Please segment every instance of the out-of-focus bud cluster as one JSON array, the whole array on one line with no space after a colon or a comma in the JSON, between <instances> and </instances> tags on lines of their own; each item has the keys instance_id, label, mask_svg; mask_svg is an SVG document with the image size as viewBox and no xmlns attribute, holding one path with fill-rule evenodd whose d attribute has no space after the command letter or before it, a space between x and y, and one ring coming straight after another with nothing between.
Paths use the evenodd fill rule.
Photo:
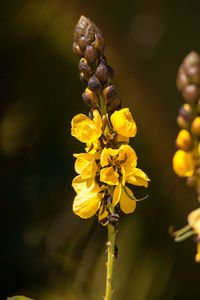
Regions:
<instances>
[{"instance_id":1,"label":"out-of-focus bud cluster","mask_svg":"<svg viewBox=\"0 0 200 300\"><path fill-rule=\"evenodd\" d=\"M109 114L114 112L116 110L121 108L121 102L119 97L116 92L115 88L112 83L114 76L114 72L112 68L107 64L107 60L104 55L105 43L101 32L92 21L85 17L81 16L75 28L74 32L74 36L73 51L79 56L80 60L79 62L80 78L82 82L88 85L83 94L82 93L82 97L84 101L92 110L99 107L100 103L102 106L102 97L106 107L106 109Z\"/></svg>"},{"instance_id":2,"label":"out-of-focus bud cluster","mask_svg":"<svg viewBox=\"0 0 200 300\"><path fill-rule=\"evenodd\" d=\"M199 194L199 188L198 179L200 175L200 57L197 53L193 51L185 58L179 68L177 78L177 86L186 102L186 103L182 105L178 113L177 122L181 130L180 130L176 139L176 146L178 149L174 156L173 161L173 166L174 170L178 176L183 177L187 177L187 184L190 186L195 186Z\"/></svg>"}]
</instances>

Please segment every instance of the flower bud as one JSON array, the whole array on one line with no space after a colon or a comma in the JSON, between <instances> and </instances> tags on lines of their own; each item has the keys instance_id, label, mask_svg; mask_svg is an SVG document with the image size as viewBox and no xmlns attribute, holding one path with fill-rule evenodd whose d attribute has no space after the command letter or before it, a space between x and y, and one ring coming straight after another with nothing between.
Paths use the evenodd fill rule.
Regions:
<instances>
[{"instance_id":1,"label":"flower bud","mask_svg":"<svg viewBox=\"0 0 200 300\"><path fill-rule=\"evenodd\" d=\"M79 56L83 56L83 53L81 49L77 43L75 41L73 44L73 52Z\"/></svg>"},{"instance_id":2,"label":"flower bud","mask_svg":"<svg viewBox=\"0 0 200 300\"><path fill-rule=\"evenodd\" d=\"M96 107L98 102L98 99L96 94L88 88L87 87L82 95L82 97L84 101L88 106L92 107Z\"/></svg>"},{"instance_id":3,"label":"flower bud","mask_svg":"<svg viewBox=\"0 0 200 300\"><path fill-rule=\"evenodd\" d=\"M199 116L195 118L191 125L191 129L192 133L198 137L200 137L200 118Z\"/></svg>"},{"instance_id":4,"label":"flower bud","mask_svg":"<svg viewBox=\"0 0 200 300\"><path fill-rule=\"evenodd\" d=\"M99 81L95 75L94 75L89 79L88 84L88 86L91 91L95 91L95 92L99 91L99 90L101 86Z\"/></svg>"},{"instance_id":5,"label":"flower bud","mask_svg":"<svg viewBox=\"0 0 200 300\"><path fill-rule=\"evenodd\" d=\"M80 62L79 60L79 70L82 72L87 74L91 72L91 69L87 62L88 61L84 58L81 58Z\"/></svg>"},{"instance_id":6,"label":"flower bud","mask_svg":"<svg viewBox=\"0 0 200 300\"><path fill-rule=\"evenodd\" d=\"M114 71L112 67L108 65L107 64L108 74L109 72L109 76L113 81L114 75Z\"/></svg>"},{"instance_id":7,"label":"flower bud","mask_svg":"<svg viewBox=\"0 0 200 300\"><path fill-rule=\"evenodd\" d=\"M86 47L86 40L84 36L81 36L77 41L77 43L82 50L84 51Z\"/></svg>"},{"instance_id":8,"label":"flower bud","mask_svg":"<svg viewBox=\"0 0 200 300\"><path fill-rule=\"evenodd\" d=\"M183 96L188 102L193 103L198 99L199 95L199 91L196 85L192 84L189 85L188 85L184 88L183 92Z\"/></svg>"},{"instance_id":9,"label":"flower bud","mask_svg":"<svg viewBox=\"0 0 200 300\"><path fill-rule=\"evenodd\" d=\"M103 62L100 62L100 63L97 69L95 74L98 79L102 82L106 81L108 79L109 75L107 67Z\"/></svg>"},{"instance_id":10,"label":"flower bud","mask_svg":"<svg viewBox=\"0 0 200 300\"><path fill-rule=\"evenodd\" d=\"M104 88L103 93L103 94L105 98L107 103L109 103L115 98L116 94L116 90L114 86L115 85L109 85L108 87Z\"/></svg>"},{"instance_id":11,"label":"flower bud","mask_svg":"<svg viewBox=\"0 0 200 300\"><path fill-rule=\"evenodd\" d=\"M183 150L187 150L186 151L191 149L192 145L192 139L190 134L187 130L183 129L181 129L177 137L176 142L177 147Z\"/></svg>"},{"instance_id":12,"label":"flower bud","mask_svg":"<svg viewBox=\"0 0 200 300\"><path fill-rule=\"evenodd\" d=\"M93 25L93 24L88 24L87 28L86 26L85 35L87 43L88 44L90 44L94 41L95 37L95 29ZM89 22L91 23L91 21Z\"/></svg>"},{"instance_id":13,"label":"flower bud","mask_svg":"<svg viewBox=\"0 0 200 300\"><path fill-rule=\"evenodd\" d=\"M192 66L196 66L200 64L200 56L194 51L193 51L189 53L186 57L183 62L183 66L186 71Z\"/></svg>"},{"instance_id":14,"label":"flower bud","mask_svg":"<svg viewBox=\"0 0 200 300\"><path fill-rule=\"evenodd\" d=\"M116 96L113 100L113 101L108 104L108 109L109 107L111 112L112 112L121 108L121 101L119 97L120 96Z\"/></svg>"},{"instance_id":15,"label":"flower bud","mask_svg":"<svg viewBox=\"0 0 200 300\"><path fill-rule=\"evenodd\" d=\"M82 71L80 74L80 80L83 84L87 84L89 78L87 74L84 74Z\"/></svg>"},{"instance_id":16,"label":"flower bud","mask_svg":"<svg viewBox=\"0 0 200 300\"><path fill-rule=\"evenodd\" d=\"M194 66L190 67L187 71L187 73L189 80L192 84L199 85L200 83L200 67Z\"/></svg>"},{"instance_id":17,"label":"flower bud","mask_svg":"<svg viewBox=\"0 0 200 300\"><path fill-rule=\"evenodd\" d=\"M177 119L177 123L179 127L184 128L188 128L189 123L181 116L178 116Z\"/></svg>"},{"instance_id":18,"label":"flower bud","mask_svg":"<svg viewBox=\"0 0 200 300\"><path fill-rule=\"evenodd\" d=\"M93 46L89 45L86 47L85 53L84 51L84 55L87 61L92 64L96 61L97 57L97 52L95 48Z\"/></svg>"},{"instance_id":19,"label":"flower bud","mask_svg":"<svg viewBox=\"0 0 200 300\"><path fill-rule=\"evenodd\" d=\"M185 73L181 72L179 72L177 76L177 82L176 80L177 87L179 90L183 90L189 83L188 79Z\"/></svg>"},{"instance_id":20,"label":"flower bud","mask_svg":"<svg viewBox=\"0 0 200 300\"><path fill-rule=\"evenodd\" d=\"M101 34L97 33L96 35L95 33L95 42L94 40L93 45L101 54L103 53L105 49L105 45L104 40Z\"/></svg>"},{"instance_id":21,"label":"flower bud","mask_svg":"<svg viewBox=\"0 0 200 300\"><path fill-rule=\"evenodd\" d=\"M193 116L192 111L192 110L191 106L187 103L183 104L185 105L182 105L179 111L179 116L183 117L186 121L190 122L191 121Z\"/></svg>"}]
</instances>

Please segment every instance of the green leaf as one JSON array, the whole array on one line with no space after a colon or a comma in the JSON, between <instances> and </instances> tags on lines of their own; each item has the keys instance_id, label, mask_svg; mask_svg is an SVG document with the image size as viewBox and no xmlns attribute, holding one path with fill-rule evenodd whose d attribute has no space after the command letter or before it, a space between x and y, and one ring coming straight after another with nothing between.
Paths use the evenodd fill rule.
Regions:
<instances>
[{"instance_id":1,"label":"green leaf","mask_svg":"<svg viewBox=\"0 0 200 300\"><path fill-rule=\"evenodd\" d=\"M12 297L8 297L7 300L33 300L33 299L25 297L26 296L14 296Z\"/></svg>"}]
</instances>

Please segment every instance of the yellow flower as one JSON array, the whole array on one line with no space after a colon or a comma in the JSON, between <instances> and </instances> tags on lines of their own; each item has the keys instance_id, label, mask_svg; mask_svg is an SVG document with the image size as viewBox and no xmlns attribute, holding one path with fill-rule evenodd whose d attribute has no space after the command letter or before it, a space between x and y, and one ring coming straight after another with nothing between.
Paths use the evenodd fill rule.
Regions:
<instances>
[{"instance_id":1,"label":"yellow flower","mask_svg":"<svg viewBox=\"0 0 200 300\"><path fill-rule=\"evenodd\" d=\"M137 162L137 157L135 151L128 145L121 145L119 149L104 148L101 154L100 160L100 164L102 168L100 171L100 181L104 182L110 185L118 185L121 181L124 186L126 182L136 185L143 186L147 187L149 179L145 173L141 169L136 168Z\"/></svg>"},{"instance_id":2,"label":"yellow flower","mask_svg":"<svg viewBox=\"0 0 200 300\"><path fill-rule=\"evenodd\" d=\"M82 218L89 218L95 214L98 210L101 204L102 196L103 198L103 193L101 193L103 189L103 187L99 187L99 185L92 179L87 179L83 178L82 179L80 175L75 177L72 183L72 185L75 190L77 194L74 200L73 205L73 212Z\"/></svg>"},{"instance_id":3,"label":"yellow flower","mask_svg":"<svg viewBox=\"0 0 200 300\"><path fill-rule=\"evenodd\" d=\"M95 156L88 153L82 153L78 154L74 154L74 158L75 156L77 158L75 164L75 170L79 175L80 173L81 178L86 178L95 177L96 173L98 169L98 167L95 160Z\"/></svg>"},{"instance_id":4,"label":"yellow flower","mask_svg":"<svg viewBox=\"0 0 200 300\"><path fill-rule=\"evenodd\" d=\"M92 143L86 143L86 146L85 151L93 155L94 155L95 159L99 159L98 160L100 159L100 155L102 150L101 145L99 139L98 139Z\"/></svg>"},{"instance_id":5,"label":"yellow flower","mask_svg":"<svg viewBox=\"0 0 200 300\"><path fill-rule=\"evenodd\" d=\"M176 174L181 177L188 177L193 175L195 168L195 160L191 152L186 152L182 150L177 150L173 158L173 168Z\"/></svg>"},{"instance_id":6,"label":"yellow flower","mask_svg":"<svg viewBox=\"0 0 200 300\"><path fill-rule=\"evenodd\" d=\"M113 195L113 205L116 206L118 202L119 202L121 210L126 214L134 212L134 211L136 207L136 200L132 200L125 192L123 187L122 184L119 184L115 189ZM131 197L135 197L134 196L131 190L127 187L126 188L126 189L128 193Z\"/></svg>"},{"instance_id":7,"label":"yellow flower","mask_svg":"<svg viewBox=\"0 0 200 300\"><path fill-rule=\"evenodd\" d=\"M200 261L200 243L197 243L197 252L195 257L195 261L199 263Z\"/></svg>"},{"instance_id":8,"label":"yellow flower","mask_svg":"<svg viewBox=\"0 0 200 300\"><path fill-rule=\"evenodd\" d=\"M93 120L89 119L88 117L83 114L79 114L75 116L72 120L71 125L71 134L79 140L84 143L92 143L98 139L101 136L102 132L102 120L98 110L94 110L93 113Z\"/></svg>"},{"instance_id":9,"label":"yellow flower","mask_svg":"<svg viewBox=\"0 0 200 300\"><path fill-rule=\"evenodd\" d=\"M122 136L127 137L133 137L136 135L137 131L137 129L135 121L133 119L129 109L127 108L125 108L118 111L115 111L111 116L111 122L115 131Z\"/></svg>"}]
</instances>

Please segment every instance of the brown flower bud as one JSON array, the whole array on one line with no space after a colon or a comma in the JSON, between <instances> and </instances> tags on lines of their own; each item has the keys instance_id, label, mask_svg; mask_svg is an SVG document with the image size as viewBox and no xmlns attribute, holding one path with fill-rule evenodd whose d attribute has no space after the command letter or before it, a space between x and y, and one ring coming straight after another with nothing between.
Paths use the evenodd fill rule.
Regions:
<instances>
[{"instance_id":1,"label":"brown flower bud","mask_svg":"<svg viewBox=\"0 0 200 300\"><path fill-rule=\"evenodd\" d=\"M108 108L110 108L110 111L114 112L112 111L117 110L121 108L121 101L119 97L120 96L116 96L113 100L113 101L108 104Z\"/></svg>"},{"instance_id":2,"label":"brown flower bud","mask_svg":"<svg viewBox=\"0 0 200 300\"><path fill-rule=\"evenodd\" d=\"M88 24L88 26L86 28L85 33L85 37L88 45L89 44L90 44L94 41L95 37L95 29L93 25L93 24ZM91 23L91 21L89 22Z\"/></svg>"},{"instance_id":3,"label":"brown flower bud","mask_svg":"<svg viewBox=\"0 0 200 300\"><path fill-rule=\"evenodd\" d=\"M87 84L89 77L88 75L83 73L82 71L80 74L80 80L83 84Z\"/></svg>"},{"instance_id":4,"label":"brown flower bud","mask_svg":"<svg viewBox=\"0 0 200 300\"><path fill-rule=\"evenodd\" d=\"M196 117L193 121L191 125L191 129L192 133L198 137L200 137L200 117L198 117L200 116Z\"/></svg>"},{"instance_id":5,"label":"brown flower bud","mask_svg":"<svg viewBox=\"0 0 200 300\"><path fill-rule=\"evenodd\" d=\"M193 66L189 68L188 67L187 74L190 82L196 85L199 85L200 83L200 67L198 66Z\"/></svg>"},{"instance_id":6,"label":"brown flower bud","mask_svg":"<svg viewBox=\"0 0 200 300\"><path fill-rule=\"evenodd\" d=\"M177 119L177 123L179 127L184 128L188 128L189 124L182 116L178 116Z\"/></svg>"},{"instance_id":7,"label":"brown flower bud","mask_svg":"<svg viewBox=\"0 0 200 300\"><path fill-rule=\"evenodd\" d=\"M185 58L183 62L183 66L186 71L192 66L196 66L200 64L200 56L194 51L193 51L189 53Z\"/></svg>"},{"instance_id":8,"label":"brown flower bud","mask_svg":"<svg viewBox=\"0 0 200 300\"><path fill-rule=\"evenodd\" d=\"M185 105L182 105L179 111L179 116L183 117L186 121L190 122L191 121L193 116L192 111L192 110L191 106L187 103L183 104Z\"/></svg>"},{"instance_id":9,"label":"brown flower bud","mask_svg":"<svg viewBox=\"0 0 200 300\"><path fill-rule=\"evenodd\" d=\"M98 79L102 82L106 81L109 77L109 73L106 65L102 62L101 61L97 69L95 74Z\"/></svg>"},{"instance_id":10,"label":"brown flower bud","mask_svg":"<svg viewBox=\"0 0 200 300\"><path fill-rule=\"evenodd\" d=\"M101 34L97 33L96 35L95 33L95 42L94 40L93 45L101 54L103 53L105 49L105 45L104 40Z\"/></svg>"},{"instance_id":11,"label":"brown flower bud","mask_svg":"<svg viewBox=\"0 0 200 300\"><path fill-rule=\"evenodd\" d=\"M177 88L180 90L184 89L189 83L188 79L185 73L181 72L179 72L177 76L177 83L176 81L177 85Z\"/></svg>"},{"instance_id":12,"label":"brown flower bud","mask_svg":"<svg viewBox=\"0 0 200 300\"><path fill-rule=\"evenodd\" d=\"M95 91L95 92L99 91L99 90L101 86L99 81L95 75L94 75L89 79L88 84L88 86L91 91Z\"/></svg>"},{"instance_id":13,"label":"brown flower bud","mask_svg":"<svg viewBox=\"0 0 200 300\"><path fill-rule=\"evenodd\" d=\"M87 74L91 72L91 69L87 62L88 61L84 58L81 58L80 62L79 60L79 70L82 72Z\"/></svg>"},{"instance_id":14,"label":"brown flower bud","mask_svg":"<svg viewBox=\"0 0 200 300\"><path fill-rule=\"evenodd\" d=\"M189 85L188 85L184 88L183 92L183 96L188 102L193 103L198 99L199 95L199 91L196 85L192 84Z\"/></svg>"},{"instance_id":15,"label":"brown flower bud","mask_svg":"<svg viewBox=\"0 0 200 300\"><path fill-rule=\"evenodd\" d=\"M84 53L84 55L88 62L92 64L96 61L97 57L97 52L95 48L93 46L89 45L86 47L86 49Z\"/></svg>"},{"instance_id":16,"label":"brown flower bud","mask_svg":"<svg viewBox=\"0 0 200 300\"><path fill-rule=\"evenodd\" d=\"M109 76L113 81L114 75L114 71L112 67L108 65L107 64L108 74L109 72Z\"/></svg>"},{"instance_id":17,"label":"brown flower bud","mask_svg":"<svg viewBox=\"0 0 200 300\"><path fill-rule=\"evenodd\" d=\"M82 50L84 51L86 47L86 40L84 36L81 36L77 41L77 43Z\"/></svg>"},{"instance_id":18,"label":"brown flower bud","mask_svg":"<svg viewBox=\"0 0 200 300\"><path fill-rule=\"evenodd\" d=\"M79 56L83 56L83 52L79 46L75 41L73 44L73 52Z\"/></svg>"},{"instance_id":19,"label":"brown flower bud","mask_svg":"<svg viewBox=\"0 0 200 300\"><path fill-rule=\"evenodd\" d=\"M82 95L82 97L84 101L88 106L92 107L96 107L98 102L98 98L96 94L88 88L87 87Z\"/></svg>"},{"instance_id":20,"label":"brown flower bud","mask_svg":"<svg viewBox=\"0 0 200 300\"><path fill-rule=\"evenodd\" d=\"M107 103L109 103L115 98L116 94L116 90L114 86L115 85L109 85L108 87L104 88L103 93L103 94L105 98Z\"/></svg>"}]
</instances>

